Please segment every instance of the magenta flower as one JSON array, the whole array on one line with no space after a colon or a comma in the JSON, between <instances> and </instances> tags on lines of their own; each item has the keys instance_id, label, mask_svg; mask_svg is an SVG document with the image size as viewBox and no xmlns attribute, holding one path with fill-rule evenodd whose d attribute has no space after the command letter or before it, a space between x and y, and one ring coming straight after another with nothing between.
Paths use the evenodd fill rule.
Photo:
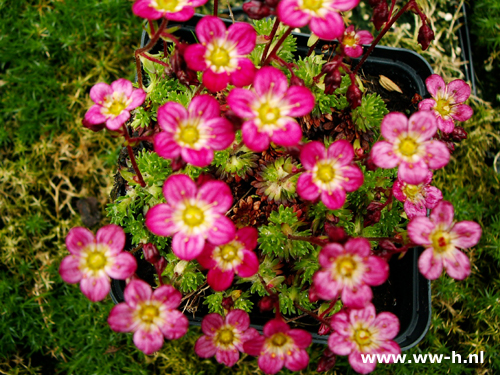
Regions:
<instances>
[{"instance_id":1,"label":"magenta flower","mask_svg":"<svg viewBox=\"0 0 500 375\"><path fill-rule=\"evenodd\" d=\"M80 288L84 295L92 301L96 302L104 299L110 290L110 277L121 280L131 277L137 269L136 259L129 253L122 251L125 244L125 235L121 227L111 224L98 229L96 236L88 229L81 227L72 228L66 238L66 246L71 254L65 257L60 264L59 273L65 282L73 284L80 282Z\"/></svg>"},{"instance_id":2,"label":"magenta flower","mask_svg":"<svg viewBox=\"0 0 500 375\"><path fill-rule=\"evenodd\" d=\"M134 332L133 341L137 348L148 355L153 353L161 348L165 338L169 340L177 339L185 335L188 329L188 320L181 312L175 309L181 304L181 294L173 287L169 285L163 285L152 291L151 286L144 281L135 278L126 287L124 293L125 302L119 304L113 307L108 318L108 323L111 329L117 332Z\"/></svg>"},{"instance_id":3,"label":"magenta flower","mask_svg":"<svg viewBox=\"0 0 500 375\"><path fill-rule=\"evenodd\" d=\"M223 21L213 16L204 16L196 26L196 31L200 44L191 45L187 47L184 56L189 68L196 71L203 71L203 83L210 91L215 92L225 89L229 83L238 87L242 87L252 83L255 72L255 67L249 58L245 58L256 46L256 32L251 25L239 22L230 26L227 31Z\"/></svg>"},{"instance_id":4,"label":"magenta flower","mask_svg":"<svg viewBox=\"0 0 500 375\"><path fill-rule=\"evenodd\" d=\"M376 360L372 363L362 360L361 354L392 354L396 355L401 353L400 347L396 342L392 340L397 334L399 330L399 320L394 314L387 312L383 312L377 315L373 304L368 304L364 309L356 310L341 311L333 316L331 322L331 327L336 331L329 336L328 345L331 351L338 355L348 355L349 362L353 369L359 373L364 374L372 372L376 366Z\"/></svg>"},{"instance_id":5,"label":"magenta flower","mask_svg":"<svg viewBox=\"0 0 500 375\"><path fill-rule=\"evenodd\" d=\"M408 234L411 240L416 244L424 246L425 250L421 255L419 259L419 271L428 279L433 280L438 278L442 274L443 265L450 277L461 280L467 277L470 273L470 262L466 255L457 248L468 248L476 245L479 241L481 234L481 227L476 223L471 221L453 222L454 214L454 209L452 203L445 201L440 201L432 211L429 218L420 216L412 219L408 225Z\"/></svg>"},{"instance_id":6,"label":"magenta flower","mask_svg":"<svg viewBox=\"0 0 500 375\"><path fill-rule=\"evenodd\" d=\"M186 110L180 103L168 102L158 108L158 124L163 131L157 134L154 139L155 151L161 156L167 159L173 159L181 156L186 162L199 167L206 167L212 162L214 155L213 150L222 150L228 147L234 140L234 132L232 124L226 119L220 117L220 109L217 100L208 95L200 95L193 98Z\"/></svg>"},{"instance_id":7,"label":"magenta flower","mask_svg":"<svg viewBox=\"0 0 500 375\"><path fill-rule=\"evenodd\" d=\"M342 45L346 55L352 58L360 57L363 53L362 45L366 44L370 44L373 40L373 36L369 31L363 30L355 31L354 26L350 25L345 31L343 35L340 39Z\"/></svg>"},{"instance_id":8,"label":"magenta flower","mask_svg":"<svg viewBox=\"0 0 500 375\"><path fill-rule=\"evenodd\" d=\"M393 186L393 194L395 198L404 203L404 210L409 220L417 216L426 216L427 212L427 209L431 209L435 207L439 201L443 199L441 191L437 188L430 185L433 175L431 171L429 171L427 177L421 184L415 185L407 184L399 178L395 182Z\"/></svg>"},{"instance_id":9,"label":"magenta flower","mask_svg":"<svg viewBox=\"0 0 500 375\"><path fill-rule=\"evenodd\" d=\"M145 224L150 231L159 236L173 236L172 243L172 249L175 255L183 260L192 260L199 256L203 250L206 240L214 245L222 245L234 238L236 229L233 223L225 215L231 206L233 200L230 189L223 181L207 181L198 189L194 181L186 175L180 174L169 176L164 183L163 190L167 203L159 204L149 209L146 215Z\"/></svg>"},{"instance_id":10,"label":"magenta flower","mask_svg":"<svg viewBox=\"0 0 500 375\"><path fill-rule=\"evenodd\" d=\"M284 73L273 67L263 67L256 73L253 83L253 90L239 89L233 89L229 94L227 100L230 107L239 117L249 119L243 124L242 131L243 139L248 148L259 153L267 148L270 141L282 146L296 146L302 137L301 127L293 117L303 116L309 113L314 107L314 96L307 87L296 86L288 87L288 81Z\"/></svg>"},{"instance_id":11,"label":"magenta flower","mask_svg":"<svg viewBox=\"0 0 500 375\"><path fill-rule=\"evenodd\" d=\"M111 86L105 83L98 83L91 88L90 93L90 97L95 103L87 112L84 117L83 126L93 129L100 130L98 126L105 123L106 127L110 130L118 130L130 117L130 111L141 105L144 101L146 97L145 91L141 89L133 89L131 82L125 79L118 79L111 84Z\"/></svg>"},{"instance_id":12,"label":"magenta flower","mask_svg":"<svg viewBox=\"0 0 500 375\"><path fill-rule=\"evenodd\" d=\"M321 195L321 199L325 206L332 210L341 208L345 202L346 198L346 191L351 192L357 189L363 184L364 178L362 171L356 166L351 163L354 157L354 150L352 145L345 140L338 140L331 144L327 151L323 143L316 141L311 142L305 145L300 154L300 159L303 166L307 171L300 176L297 182L297 192L302 199L314 201Z\"/></svg>"},{"instance_id":13,"label":"magenta flower","mask_svg":"<svg viewBox=\"0 0 500 375\"><path fill-rule=\"evenodd\" d=\"M454 80L446 85L442 77L436 74L433 74L426 79L426 87L433 99L425 99L419 103L419 110L428 110L433 111L437 119L437 125L440 130L445 133L451 133L455 126L454 121L465 121L472 117L473 111L471 107L463 103L467 100L471 92L470 86L460 79Z\"/></svg>"},{"instance_id":14,"label":"magenta flower","mask_svg":"<svg viewBox=\"0 0 500 375\"><path fill-rule=\"evenodd\" d=\"M215 355L217 362L224 364L231 368L239 359L239 352L243 352L243 344L247 341L259 337L257 330L253 328L249 328L250 323L250 319L247 313L242 310L236 309L230 311L224 319L218 314L214 313L206 315L203 320L201 327L204 335L199 338L195 345L195 351L197 355L203 358L208 358Z\"/></svg>"},{"instance_id":15,"label":"magenta flower","mask_svg":"<svg viewBox=\"0 0 500 375\"><path fill-rule=\"evenodd\" d=\"M252 250L256 247L257 243L258 234L256 229L252 227L246 227L238 230L235 235L234 239L227 243L219 246L215 246L207 242L203 252L196 260L205 268L209 269L207 280L208 284L216 291L222 291L227 289L232 283L234 277L234 273L241 277L250 277L257 273L259 266L259 262L256 255Z\"/></svg>"},{"instance_id":16,"label":"magenta flower","mask_svg":"<svg viewBox=\"0 0 500 375\"><path fill-rule=\"evenodd\" d=\"M381 124L381 132L386 140L375 143L371 151L371 157L375 165L382 168L390 169L399 165L398 176L400 180L413 185L422 184L428 176L429 168L434 169L442 168L448 163L450 156L449 152L445 144L436 140L430 140L435 134L437 130L437 122L434 115L429 111L420 111L410 116L409 121L403 113L393 112L385 116Z\"/></svg>"},{"instance_id":17,"label":"magenta flower","mask_svg":"<svg viewBox=\"0 0 500 375\"><path fill-rule=\"evenodd\" d=\"M349 11L358 5L359 0L282 0L279 4L277 10L277 14L280 21L292 27L302 27L308 24L312 32L322 39L327 40L333 40L342 36L344 32L344 22L340 12Z\"/></svg>"},{"instance_id":18,"label":"magenta flower","mask_svg":"<svg viewBox=\"0 0 500 375\"><path fill-rule=\"evenodd\" d=\"M386 281L389 271L389 267L385 260L376 256L371 256L371 247L369 242L364 238L354 238L347 241L344 246L337 243L331 243L325 246L321 251L319 255L319 263L322 268L313 275L313 287L318 297L325 300L331 300L335 299L340 295L342 302L346 307L357 308L362 308L370 302L373 296L370 286L375 286L380 285Z\"/></svg>"},{"instance_id":19,"label":"magenta flower","mask_svg":"<svg viewBox=\"0 0 500 375\"><path fill-rule=\"evenodd\" d=\"M310 333L301 329L292 329L283 321L279 319L273 319L266 323L263 329L264 336L258 336L244 343L244 349L246 353L255 356L259 356L258 361L259 368L266 374L274 374L281 370L283 366L292 371L300 371L307 367L309 361L309 357L305 349L311 344L312 340Z\"/></svg>"},{"instance_id":20,"label":"magenta flower","mask_svg":"<svg viewBox=\"0 0 500 375\"><path fill-rule=\"evenodd\" d=\"M132 7L133 13L138 16L150 20L155 20L163 17L169 20L178 21L188 21L194 14L194 8L204 5L208 0L137 0Z\"/></svg>"}]
</instances>

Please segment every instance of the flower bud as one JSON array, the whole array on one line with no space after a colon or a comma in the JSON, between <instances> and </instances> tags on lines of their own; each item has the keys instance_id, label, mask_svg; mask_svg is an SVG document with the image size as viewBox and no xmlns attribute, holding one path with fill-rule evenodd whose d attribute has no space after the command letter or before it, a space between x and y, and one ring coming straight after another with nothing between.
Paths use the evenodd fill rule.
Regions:
<instances>
[{"instance_id":1,"label":"flower bud","mask_svg":"<svg viewBox=\"0 0 500 375\"><path fill-rule=\"evenodd\" d=\"M93 132L97 132L105 128L106 126L106 124L105 123L99 124L92 124L85 120L85 117L82 121L83 126L93 131Z\"/></svg>"},{"instance_id":2,"label":"flower bud","mask_svg":"<svg viewBox=\"0 0 500 375\"><path fill-rule=\"evenodd\" d=\"M318 335L325 336L323 335L328 335L331 331L332 330L330 326L323 323L321 323L319 328L318 331ZM331 318L325 318L325 320L330 321Z\"/></svg>"},{"instance_id":3,"label":"flower bud","mask_svg":"<svg viewBox=\"0 0 500 375\"><path fill-rule=\"evenodd\" d=\"M309 301L313 303L319 300L319 298L315 289L314 286L311 286L309 289Z\"/></svg>"},{"instance_id":4,"label":"flower bud","mask_svg":"<svg viewBox=\"0 0 500 375\"><path fill-rule=\"evenodd\" d=\"M259 20L265 17L268 17L272 12L271 8L265 4L261 1L256 0L252 0L248 2L243 4L243 11L247 14L249 18L257 20Z\"/></svg>"},{"instance_id":5,"label":"flower bud","mask_svg":"<svg viewBox=\"0 0 500 375\"><path fill-rule=\"evenodd\" d=\"M161 257L154 265L155 268L157 273L159 276L162 275L163 272L167 266L168 263L164 257Z\"/></svg>"},{"instance_id":6,"label":"flower bud","mask_svg":"<svg viewBox=\"0 0 500 375\"><path fill-rule=\"evenodd\" d=\"M325 94L330 95L334 93L336 89L340 87L342 80L342 76L339 70L335 68L331 73L326 75L324 80L325 88Z\"/></svg>"},{"instance_id":7,"label":"flower bud","mask_svg":"<svg viewBox=\"0 0 500 375\"><path fill-rule=\"evenodd\" d=\"M350 105L353 110L361 105L362 98L362 94L360 89L354 84L351 84L348 89L346 95L348 101Z\"/></svg>"},{"instance_id":8,"label":"flower bud","mask_svg":"<svg viewBox=\"0 0 500 375\"><path fill-rule=\"evenodd\" d=\"M145 259L150 263L154 264L160 260L160 255L155 245L154 245L150 243L147 243L143 245L143 251Z\"/></svg>"},{"instance_id":9,"label":"flower bud","mask_svg":"<svg viewBox=\"0 0 500 375\"><path fill-rule=\"evenodd\" d=\"M290 82L290 86L300 86L304 87L305 85L305 84L304 80L298 77L295 74L291 76Z\"/></svg>"},{"instance_id":10,"label":"flower bud","mask_svg":"<svg viewBox=\"0 0 500 375\"><path fill-rule=\"evenodd\" d=\"M464 127L455 126L455 127L451 134L450 135L453 141L458 142L459 142L462 140L467 139L467 132L462 128Z\"/></svg>"},{"instance_id":11,"label":"flower bud","mask_svg":"<svg viewBox=\"0 0 500 375\"><path fill-rule=\"evenodd\" d=\"M271 8L276 8L281 0L265 0L265 4Z\"/></svg>"},{"instance_id":12,"label":"flower bud","mask_svg":"<svg viewBox=\"0 0 500 375\"><path fill-rule=\"evenodd\" d=\"M389 12L388 5L386 1L381 1L374 7L372 21L377 31L383 26L383 24L389 20Z\"/></svg>"},{"instance_id":13,"label":"flower bud","mask_svg":"<svg viewBox=\"0 0 500 375\"><path fill-rule=\"evenodd\" d=\"M268 311L272 310L274 308L275 304L279 302L279 297L275 294L273 294L269 296L264 296L258 303L259 308L261 312Z\"/></svg>"},{"instance_id":14,"label":"flower bud","mask_svg":"<svg viewBox=\"0 0 500 375\"><path fill-rule=\"evenodd\" d=\"M228 311L232 309L234 306L234 301L232 297L224 297L221 304L224 309Z\"/></svg>"},{"instance_id":15,"label":"flower bud","mask_svg":"<svg viewBox=\"0 0 500 375\"><path fill-rule=\"evenodd\" d=\"M345 231L342 227L338 227L328 222L325 222L325 232L331 242L339 243L343 243L347 241L347 235Z\"/></svg>"},{"instance_id":16,"label":"flower bud","mask_svg":"<svg viewBox=\"0 0 500 375\"><path fill-rule=\"evenodd\" d=\"M427 49L434 38L434 33L432 29L425 23L420 27L417 39L419 44L421 44L423 50Z\"/></svg>"},{"instance_id":17,"label":"flower bud","mask_svg":"<svg viewBox=\"0 0 500 375\"><path fill-rule=\"evenodd\" d=\"M336 355L330 350L328 346L327 346L321 358L318 363L317 370L317 372L325 372L331 370L334 366L336 362Z\"/></svg>"}]
</instances>

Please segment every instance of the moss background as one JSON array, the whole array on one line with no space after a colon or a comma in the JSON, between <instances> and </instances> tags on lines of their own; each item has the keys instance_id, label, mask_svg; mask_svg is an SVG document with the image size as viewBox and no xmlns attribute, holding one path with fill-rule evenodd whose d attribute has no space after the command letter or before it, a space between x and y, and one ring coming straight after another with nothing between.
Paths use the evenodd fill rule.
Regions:
<instances>
[{"instance_id":1,"label":"moss background","mask_svg":"<svg viewBox=\"0 0 500 375\"><path fill-rule=\"evenodd\" d=\"M215 361L198 359L192 349L199 332L193 328L184 339L166 343L162 350L153 356L146 356L132 345L131 335L117 334L109 329L105 319L113 305L109 297L102 303L90 303L78 290L78 286L64 284L57 273L60 261L66 254L64 239L70 227L83 225L76 205L81 198L96 197L103 217L120 142L105 135L84 130L80 122L91 102L88 95L91 86L100 81L111 82L120 77L134 79L133 49L138 47L142 21L131 13L131 0L0 0L0 328L0 373L5 374L251 374L258 373L254 359L244 358L232 370L217 365ZM461 283L444 276L432 283L433 305L432 325L428 334L418 346L407 353L442 353L449 356L453 350L464 355L485 351L486 364L478 365L443 364L379 365L374 373L387 374L497 374L500 370L500 306L500 243L499 178L493 164L499 149L500 136L498 86L489 84L491 77L500 77L497 60L494 56L490 67L481 57L475 60L481 98L474 98L468 103L475 108L475 116L464 125L470 136L456 151L450 164L437 173L436 182L456 208L456 220L478 220L484 231L480 244L467 252L473 264L472 275ZM436 72L450 79L463 77L457 34L460 23L460 1L438 0L421 0L421 4L431 18L437 41L423 55L431 61ZM498 25L495 12L483 9L500 9L500 0L476 0L471 6L475 46L489 56L498 50ZM394 29L385 43L420 50L416 43L416 32L411 14ZM322 348L314 345L310 351L313 362L303 373L313 373ZM349 372L346 358L339 358L333 373L343 374ZM103 218L98 226L107 224ZM483 100L493 101L493 106Z\"/></svg>"}]
</instances>

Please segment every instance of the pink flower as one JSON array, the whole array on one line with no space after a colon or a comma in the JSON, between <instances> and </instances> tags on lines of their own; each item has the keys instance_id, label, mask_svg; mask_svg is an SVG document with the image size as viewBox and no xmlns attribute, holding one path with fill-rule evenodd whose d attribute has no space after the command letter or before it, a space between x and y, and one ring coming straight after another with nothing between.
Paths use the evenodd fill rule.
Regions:
<instances>
[{"instance_id":1,"label":"pink flower","mask_svg":"<svg viewBox=\"0 0 500 375\"><path fill-rule=\"evenodd\" d=\"M311 142L305 145L300 154L300 159L303 166L307 171L300 176L297 182L297 192L301 198L308 200L315 201L321 194L321 199L325 206L332 210L341 208L345 202L346 198L346 191L351 192L356 190L363 184L364 178L362 171L356 166L351 163L354 157L354 150L352 145L345 140L338 140L331 144L327 151L322 143L317 141Z\"/></svg>"},{"instance_id":2,"label":"pink flower","mask_svg":"<svg viewBox=\"0 0 500 375\"><path fill-rule=\"evenodd\" d=\"M251 340L259 336L257 330L253 328L249 328L250 319L247 313L242 310L236 309L230 311L224 319L218 314L214 313L206 315L203 320L201 327L204 335L199 338L195 345L195 351L197 355L203 358L208 358L215 355L217 361L231 367L239 360L239 352L243 352L243 345L246 341Z\"/></svg>"},{"instance_id":3,"label":"pink flower","mask_svg":"<svg viewBox=\"0 0 500 375\"><path fill-rule=\"evenodd\" d=\"M318 259L321 266L321 270L317 271L313 277L313 287L318 297L325 300L331 300L335 299L340 295L343 303L346 307L357 308L362 308L370 302L373 296L370 286L375 286L380 285L386 281L389 271L389 267L385 260L376 256L371 256L371 247L369 242L364 238L355 238L347 241L347 243L343 246L337 243L331 243L325 246L321 251Z\"/></svg>"},{"instance_id":4,"label":"pink flower","mask_svg":"<svg viewBox=\"0 0 500 375\"><path fill-rule=\"evenodd\" d=\"M454 209L452 203L445 201L440 201L431 213L430 218L418 216L412 219L408 225L408 234L411 240L415 243L424 246L425 250L421 255L419 259L419 271L428 279L433 280L438 278L442 274L443 265L450 277L461 280L467 277L470 273L470 262L466 255L457 248L468 248L476 245L479 241L481 234L481 227L476 223L471 221L453 222L454 214Z\"/></svg>"},{"instance_id":5,"label":"pink flower","mask_svg":"<svg viewBox=\"0 0 500 375\"><path fill-rule=\"evenodd\" d=\"M346 55L352 58L360 57L363 53L362 45L366 44L370 44L373 40L373 36L369 31L363 30L355 31L353 25L350 25L345 31L343 35L340 39L340 41L344 49Z\"/></svg>"},{"instance_id":6,"label":"pink flower","mask_svg":"<svg viewBox=\"0 0 500 375\"><path fill-rule=\"evenodd\" d=\"M403 113L393 112L385 116L381 124L381 132L386 140L377 142L371 150L371 157L375 165L382 168L390 169L399 165L398 175L401 181L414 185L422 184L427 179L429 168L438 169L443 167L448 163L450 156L449 152L445 144L436 140L430 140L435 134L437 130L437 122L434 115L429 111L420 111L410 116L409 121Z\"/></svg>"},{"instance_id":7,"label":"pink flower","mask_svg":"<svg viewBox=\"0 0 500 375\"><path fill-rule=\"evenodd\" d=\"M141 89L133 89L131 82L125 79L118 79L111 84L111 86L105 83L98 83L91 88L90 93L90 97L96 103L87 112L84 117L83 124L86 127L101 130L95 125L105 124L109 130L118 130L130 117L130 111L141 105L144 101L146 97L145 91Z\"/></svg>"},{"instance_id":8,"label":"pink flower","mask_svg":"<svg viewBox=\"0 0 500 375\"><path fill-rule=\"evenodd\" d=\"M227 289L232 283L235 271L241 277L250 277L257 273L259 266L259 262L256 255L252 250L256 247L257 243L258 234L256 229L252 227L246 227L238 230L234 238L228 243L218 246L207 243L202 254L196 260L205 268L209 269L207 280L208 284L216 291L222 291Z\"/></svg>"},{"instance_id":9,"label":"pink flower","mask_svg":"<svg viewBox=\"0 0 500 375\"><path fill-rule=\"evenodd\" d=\"M236 229L233 223L225 215L231 206L233 200L230 189L223 181L207 181L198 189L194 181L186 175L179 174L169 176L164 183L163 190L167 203L159 204L149 209L146 215L145 223L150 231L159 236L173 236L172 243L172 250L177 257L184 260L192 260L199 256L203 250L206 240L214 245L222 245L234 238Z\"/></svg>"},{"instance_id":10,"label":"pink flower","mask_svg":"<svg viewBox=\"0 0 500 375\"><path fill-rule=\"evenodd\" d=\"M187 47L184 56L189 68L196 71L203 71L203 83L210 91L215 92L225 89L229 83L238 87L242 87L252 83L255 72L255 67L249 58L245 58L256 46L256 32L251 25L239 22L230 26L227 31L223 21L213 16L204 16L196 26L196 31L200 44L191 45Z\"/></svg>"},{"instance_id":11,"label":"pink flower","mask_svg":"<svg viewBox=\"0 0 500 375\"><path fill-rule=\"evenodd\" d=\"M175 309L181 304L181 294L173 287L169 285L160 286L153 292L149 284L139 279L134 279L126 287L124 293L125 302L119 304L113 307L108 318L108 323L111 329L117 332L134 332L133 339L135 346L148 355L153 353L161 348L165 338L169 340L177 339L185 335L188 329L188 320L181 312Z\"/></svg>"},{"instance_id":12,"label":"pink flower","mask_svg":"<svg viewBox=\"0 0 500 375\"><path fill-rule=\"evenodd\" d=\"M338 355L348 355L349 362L353 369L359 373L366 374L373 371L376 366L376 360L372 363L362 360L361 354L392 354L396 355L402 353L397 343L392 340L397 334L399 330L399 320L394 314L387 312L383 312L377 315L373 304L368 304L364 309L356 310L341 311L333 316L331 322L331 327L336 331L329 336L328 345L331 351Z\"/></svg>"},{"instance_id":13,"label":"pink flower","mask_svg":"<svg viewBox=\"0 0 500 375\"><path fill-rule=\"evenodd\" d=\"M59 270L60 275L65 282L73 284L80 282L80 288L84 295L92 301L99 301L104 299L110 290L110 277L123 280L132 276L138 267L135 258L129 253L122 251L125 244L125 235L121 227L111 224L98 229L96 236L86 228L76 227L70 230L66 238L66 246L71 254L62 260Z\"/></svg>"},{"instance_id":14,"label":"pink flower","mask_svg":"<svg viewBox=\"0 0 500 375\"><path fill-rule=\"evenodd\" d=\"M244 343L244 351L250 355L259 356L258 361L259 368L266 374L274 374L280 371L284 366L291 371L300 371L307 367L309 361L309 357L305 349L311 344L312 340L310 333L301 329L292 329L283 321L279 319L273 319L266 323L263 329L264 336L258 336Z\"/></svg>"},{"instance_id":15,"label":"pink flower","mask_svg":"<svg viewBox=\"0 0 500 375\"><path fill-rule=\"evenodd\" d=\"M222 150L228 147L234 140L234 132L232 124L226 119L220 117L220 109L217 100L208 95L200 95L193 98L189 105L187 111L180 103L168 102L158 108L158 124L163 131L157 134L154 139L155 151L161 156L167 159L173 159L181 156L186 162L199 167L206 167L212 162L214 155L213 150Z\"/></svg>"},{"instance_id":16,"label":"pink flower","mask_svg":"<svg viewBox=\"0 0 500 375\"><path fill-rule=\"evenodd\" d=\"M437 119L437 125L440 130L445 133L451 133L455 126L454 121L467 121L473 114L472 108L467 105L463 104L468 98L471 92L470 86L460 79L454 80L447 85L442 78L438 74L433 74L426 79L426 86L433 99L425 99L419 103L419 110L428 110L433 111Z\"/></svg>"},{"instance_id":17,"label":"pink flower","mask_svg":"<svg viewBox=\"0 0 500 375\"><path fill-rule=\"evenodd\" d=\"M327 40L333 40L342 36L344 32L344 22L340 12L349 11L358 5L359 0L282 0L279 4L277 10L277 14L280 21L292 27L302 27L308 24L312 32L322 39Z\"/></svg>"},{"instance_id":18,"label":"pink flower","mask_svg":"<svg viewBox=\"0 0 500 375\"><path fill-rule=\"evenodd\" d=\"M194 14L194 8L204 5L208 0L137 0L132 7L133 13L138 16L150 20L155 20L163 17L169 20L178 21L188 21Z\"/></svg>"},{"instance_id":19,"label":"pink flower","mask_svg":"<svg viewBox=\"0 0 500 375\"><path fill-rule=\"evenodd\" d=\"M404 209L408 219L418 216L426 216L427 212L427 209L431 209L435 207L439 201L443 199L441 191L437 188L430 185L433 175L431 171L429 171L427 177L421 184L415 185L405 183L399 177L393 186L393 194L395 198L404 203Z\"/></svg>"},{"instance_id":20,"label":"pink flower","mask_svg":"<svg viewBox=\"0 0 500 375\"><path fill-rule=\"evenodd\" d=\"M303 116L309 113L314 107L314 96L307 87L296 86L288 87L288 81L284 73L273 67L263 67L256 73L253 83L253 90L239 89L233 89L229 94L227 100L230 107L239 117L249 119L243 124L242 131L243 139L248 148L259 153L267 148L270 141L282 146L294 146L300 141L302 134L300 126L293 117Z\"/></svg>"}]
</instances>

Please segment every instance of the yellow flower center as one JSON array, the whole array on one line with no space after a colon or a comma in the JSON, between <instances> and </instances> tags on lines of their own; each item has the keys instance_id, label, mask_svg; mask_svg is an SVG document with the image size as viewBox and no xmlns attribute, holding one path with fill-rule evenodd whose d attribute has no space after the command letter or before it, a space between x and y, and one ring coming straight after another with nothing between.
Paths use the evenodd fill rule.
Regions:
<instances>
[{"instance_id":1,"label":"yellow flower center","mask_svg":"<svg viewBox=\"0 0 500 375\"><path fill-rule=\"evenodd\" d=\"M234 334L231 328L221 328L217 333L215 339L215 341L224 345L228 345L233 343L234 339Z\"/></svg>"},{"instance_id":2,"label":"yellow flower center","mask_svg":"<svg viewBox=\"0 0 500 375\"><path fill-rule=\"evenodd\" d=\"M105 256L102 252L98 251L93 251L88 255L87 262L87 267L92 270L97 271L103 269L107 262L107 260Z\"/></svg>"},{"instance_id":3,"label":"yellow flower center","mask_svg":"<svg viewBox=\"0 0 500 375\"><path fill-rule=\"evenodd\" d=\"M155 318L159 316L159 310L156 306L146 305L146 306L142 307L139 313L140 318L143 322L148 323L152 323Z\"/></svg>"},{"instance_id":4,"label":"yellow flower center","mask_svg":"<svg viewBox=\"0 0 500 375\"><path fill-rule=\"evenodd\" d=\"M443 253L448 249L450 242L450 237L449 233L446 232L441 230L439 230L432 234L431 239L432 245L434 249L437 253Z\"/></svg>"},{"instance_id":5,"label":"yellow flower center","mask_svg":"<svg viewBox=\"0 0 500 375\"><path fill-rule=\"evenodd\" d=\"M111 115L116 116L120 115L123 110L127 107L126 103L122 100L118 100L114 99L108 110Z\"/></svg>"},{"instance_id":6,"label":"yellow flower center","mask_svg":"<svg viewBox=\"0 0 500 375\"><path fill-rule=\"evenodd\" d=\"M212 52L210 56L210 59L211 63L217 67L229 66L228 65L230 61L230 57L229 54L227 50L221 47L216 47Z\"/></svg>"},{"instance_id":7,"label":"yellow flower center","mask_svg":"<svg viewBox=\"0 0 500 375\"><path fill-rule=\"evenodd\" d=\"M405 194L408 199L413 200L421 191L421 187L418 185L413 185L407 184L403 189L404 194Z\"/></svg>"},{"instance_id":8,"label":"yellow flower center","mask_svg":"<svg viewBox=\"0 0 500 375\"><path fill-rule=\"evenodd\" d=\"M258 111L259 118L262 124L272 124L276 122L280 117L280 112L279 108L272 107L267 103L263 103L265 104L262 104Z\"/></svg>"},{"instance_id":9,"label":"yellow flower center","mask_svg":"<svg viewBox=\"0 0 500 375\"><path fill-rule=\"evenodd\" d=\"M229 262L233 261L237 256L237 250L238 250L235 246L230 244L226 244L221 247L221 257L224 261Z\"/></svg>"},{"instance_id":10,"label":"yellow flower center","mask_svg":"<svg viewBox=\"0 0 500 375\"><path fill-rule=\"evenodd\" d=\"M312 11L316 11L321 8L322 8L323 4L323 0L303 0L303 9L311 10Z\"/></svg>"},{"instance_id":11,"label":"yellow flower center","mask_svg":"<svg viewBox=\"0 0 500 375\"><path fill-rule=\"evenodd\" d=\"M189 206L184 210L183 215L183 220L185 224L191 227L195 227L200 225L204 222L205 216L203 212L200 208L193 206Z\"/></svg>"},{"instance_id":12,"label":"yellow flower center","mask_svg":"<svg viewBox=\"0 0 500 375\"><path fill-rule=\"evenodd\" d=\"M451 106L449 100L443 99L445 98L441 98L436 101L436 104L434 108L437 112L441 114L442 117L444 117L448 116L451 112Z\"/></svg>"},{"instance_id":13,"label":"yellow flower center","mask_svg":"<svg viewBox=\"0 0 500 375\"><path fill-rule=\"evenodd\" d=\"M405 156L409 157L414 155L418 150L418 145L413 139L409 138L404 138L401 142L399 146L399 151Z\"/></svg>"},{"instance_id":14,"label":"yellow flower center","mask_svg":"<svg viewBox=\"0 0 500 375\"><path fill-rule=\"evenodd\" d=\"M347 256L342 259L338 261L336 267L337 273L343 276L348 278L352 276L352 273L356 270L357 266L357 263L349 256Z\"/></svg>"},{"instance_id":15,"label":"yellow flower center","mask_svg":"<svg viewBox=\"0 0 500 375\"><path fill-rule=\"evenodd\" d=\"M192 126L184 126L183 128L182 126L179 136L180 140L186 144L193 146L199 139L200 138L198 129L196 127Z\"/></svg>"},{"instance_id":16,"label":"yellow flower center","mask_svg":"<svg viewBox=\"0 0 500 375\"><path fill-rule=\"evenodd\" d=\"M352 32L346 35L345 35L342 41L343 44L351 47L355 46L357 43L356 44L355 32Z\"/></svg>"},{"instance_id":17,"label":"yellow flower center","mask_svg":"<svg viewBox=\"0 0 500 375\"><path fill-rule=\"evenodd\" d=\"M356 341L359 346L366 346L370 344L371 342L371 335L369 331L365 329L357 329L355 332L354 336L354 340Z\"/></svg>"},{"instance_id":18,"label":"yellow flower center","mask_svg":"<svg viewBox=\"0 0 500 375\"><path fill-rule=\"evenodd\" d=\"M271 342L273 346L280 347L284 346L288 341L288 336L282 333L275 333L271 338Z\"/></svg>"},{"instance_id":19,"label":"yellow flower center","mask_svg":"<svg viewBox=\"0 0 500 375\"><path fill-rule=\"evenodd\" d=\"M176 9L178 5L178 0L157 0L156 2L157 4L156 9L162 11L170 12L174 12Z\"/></svg>"},{"instance_id":20,"label":"yellow flower center","mask_svg":"<svg viewBox=\"0 0 500 375\"><path fill-rule=\"evenodd\" d=\"M324 183L328 183L332 181L335 177L335 169L329 164L323 164L318 167L317 174L316 174L318 179Z\"/></svg>"}]
</instances>

